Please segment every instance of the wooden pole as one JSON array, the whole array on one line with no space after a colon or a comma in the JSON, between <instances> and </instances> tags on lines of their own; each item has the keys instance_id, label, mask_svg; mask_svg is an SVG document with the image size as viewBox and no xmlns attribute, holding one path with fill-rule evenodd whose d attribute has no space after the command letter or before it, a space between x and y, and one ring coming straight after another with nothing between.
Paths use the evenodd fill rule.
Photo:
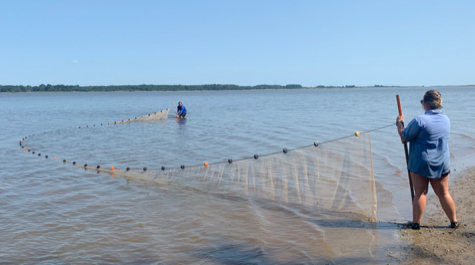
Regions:
<instances>
[{"instance_id":1,"label":"wooden pole","mask_svg":"<svg viewBox=\"0 0 475 265\"><path fill-rule=\"evenodd\" d=\"M411 196L412 202L414 199L414 190L412 181L409 170L407 170L408 172L408 177L410 186ZM399 114L399 116L402 116L402 109L399 95L396 95L397 102ZM404 145L405 155L406 161L406 165L408 165L408 151L407 142L405 142ZM404 127L404 124L403 125Z\"/></svg>"}]
</instances>

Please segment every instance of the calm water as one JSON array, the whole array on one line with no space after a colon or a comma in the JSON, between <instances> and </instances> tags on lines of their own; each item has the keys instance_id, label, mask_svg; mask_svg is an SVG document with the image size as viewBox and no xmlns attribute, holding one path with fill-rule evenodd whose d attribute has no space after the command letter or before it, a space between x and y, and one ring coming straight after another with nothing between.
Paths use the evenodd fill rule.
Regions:
<instances>
[{"instance_id":1,"label":"calm water","mask_svg":"<svg viewBox=\"0 0 475 265\"><path fill-rule=\"evenodd\" d=\"M0 94L0 160L0 226L2 237L0 244L0 262L35 264L48 263L97 263L218 264L384 263L388 247L400 244L394 222L403 222L410 217L410 198L403 150L394 125L397 109L395 95L399 93L406 121L423 112L419 102L427 88L363 88L357 89L284 90L250 91L189 92L48 93L40 94ZM173 167L223 162L229 158L238 159L311 145L315 141L323 142L374 129L371 134L374 172L377 182L379 223L360 222L339 214L277 203L256 200L251 197L220 197L174 186L160 186L92 172L61 163L62 159L104 167L157 169L162 166ZM475 149L474 87L437 87L444 99L444 112L451 118L452 130L450 144L454 174L475 164L469 160ZM131 118L168 108L180 100L188 109L187 120L177 121L172 115L164 121L105 126L109 122ZM41 158L19 148L19 139L34 134L25 141L42 152Z\"/></svg>"}]
</instances>

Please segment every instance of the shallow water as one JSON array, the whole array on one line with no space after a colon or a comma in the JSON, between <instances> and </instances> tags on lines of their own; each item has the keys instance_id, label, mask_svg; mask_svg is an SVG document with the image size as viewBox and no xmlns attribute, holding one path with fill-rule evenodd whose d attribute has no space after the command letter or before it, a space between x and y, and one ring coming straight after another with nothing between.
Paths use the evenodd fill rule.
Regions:
<instances>
[{"instance_id":1,"label":"shallow water","mask_svg":"<svg viewBox=\"0 0 475 265\"><path fill-rule=\"evenodd\" d=\"M410 217L410 199L403 147L400 143L394 125L397 109L395 95L400 94L406 121L423 112L419 102L427 88L363 88L357 89L283 90L198 92L152 92L0 94L0 148L0 219L3 239L0 243L0 261L15 263L150 263L179 264L210 263L296 264L305 263L380 263L386 259L385 249L399 242L394 222L402 222ZM378 223L364 222L346 214L326 211L302 205L292 205L245 196L226 196L200 192L178 186L155 185L102 174L61 163L63 159L81 164L153 169L198 165L206 161L211 164L277 152L285 148L292 149L335 139L375 129L371 134L374 173L377 184L378 208ZM437 87L444 97L444 111L452 121L451 148L453 174L473 164L469 159L475 145L475 126L472 103L475 98L475 89L471 87ZM106 126L108 122L131 118L168 108L178 101L182 101L189 111L186 120L177 120L172 116L163 121ZM43 154L39 157L19 148L19 140L26 136L25 142Z\"/></svg>"}]
</instances>

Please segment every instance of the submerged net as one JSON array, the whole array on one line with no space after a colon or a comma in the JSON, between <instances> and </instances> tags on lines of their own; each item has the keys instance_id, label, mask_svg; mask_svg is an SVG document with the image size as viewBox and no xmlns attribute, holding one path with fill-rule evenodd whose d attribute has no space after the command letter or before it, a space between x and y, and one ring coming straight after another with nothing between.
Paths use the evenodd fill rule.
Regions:
<instances>
[{"instance_id":1,"label":"submerged net","mask_svg":"<svg viewBox=\"0 0 475 265\"><path fill-rule=\"evenodd\" d=\"M306 205L333 212L357 214L359 218L372 221L376 220L376 210L377 206L375 182L372 161L370 132L347 137L300 148L262 156L234 161L229 160L222 163L175 168L136 169L124 168L110 169L77 164L73 161L74 165L131 179L147 181L162 185L172 185L189 188L201 192L226 196L249 196L256 198L292 204ZM169 109L136 118L114 122L113 124L143 121L154 121L168 117ZM25 143L20 140L20 146L26 150ZM41 151L32 148L32 153Z\"/></svg>"},{"instance_id":2,"label":"submerged net","mask_svg":"<svg viewBox=\"0 0 475 265\"><path fill-rule=\"evenodd\" d=\"M357 214L363 219L372 221L376 220L376 193L372 162L370 142L370 133L365 133L358 136L353 136L305 147L264 156L220 163L216 164L167 169L165 168L149 170L145 169L133 169L115 170L101 169L100 171L128 178L155 182L160 185L177 185L208 193L228 196L243 195L286 203L307 205L330 211Z\"/></svg>"},{"instance_id":3,"label":"submerged net","mask_svg":"<svg viewBox=\"0 0 475 265\"><path fill-rule=\"evenodd\" d=\"M117 121L114 122L114 124L128 123L133 122L145 122L154 121L167 118L169 113L169 109L164 109L166 110L162 110L159 112L150 113L150 114L125 120Z\"/></svg>"}]
</instances>

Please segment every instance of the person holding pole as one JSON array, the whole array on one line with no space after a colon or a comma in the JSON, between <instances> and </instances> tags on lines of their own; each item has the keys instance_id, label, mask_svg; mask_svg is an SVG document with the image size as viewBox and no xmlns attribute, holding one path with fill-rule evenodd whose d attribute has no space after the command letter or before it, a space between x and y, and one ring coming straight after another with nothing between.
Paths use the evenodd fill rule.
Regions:
<instances>
[{"instance_id":1,"label":"person holding pole","mask_svg":"<svg viewBox=\"0 0 475 265\"><path fill-rule=\"evenodd\" d=\"M442 207L450 222L450 228L457 228L459 224L456 217L456 213L455 204L452 197L449 192L450 157L448 141L450 133L450 122L447 116L441 111L442 107L442 100L441 95L438 91L432 90L428 90L424 95L421 103L425 113L417 116L404 129L404 116L400 114L397 118L396 123L398 132L403 143L410 142L408 162L408 168L415 192L413 203L413 221L408 223L408 227L416 230L420 229L420 224L425 209L429 183L438 197Z\"/></svg>"}]
</instances>

